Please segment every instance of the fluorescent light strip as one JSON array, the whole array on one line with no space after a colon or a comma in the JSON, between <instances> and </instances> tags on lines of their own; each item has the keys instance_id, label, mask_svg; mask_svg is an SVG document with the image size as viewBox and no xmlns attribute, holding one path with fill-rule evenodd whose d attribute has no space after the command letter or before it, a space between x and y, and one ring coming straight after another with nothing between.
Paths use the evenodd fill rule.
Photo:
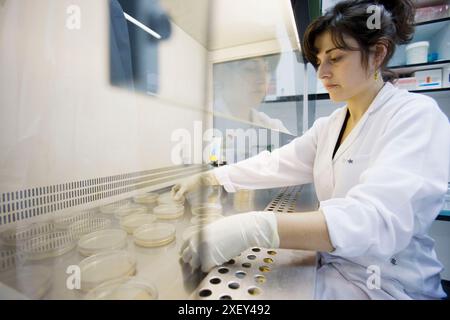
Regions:
<instances>
[{"instance_id":1,"label":"fluorescent light strip","mask_svg":"<svg viewBox=\"0 0 450 320\"><path fill-rule=\"evenodd\" d=\"M148 33L159 40L161 37L160 35L143 24L126 13L124 11L124 15L126 19L127 20L134 24Z\"/></svg>"}]
</instances>

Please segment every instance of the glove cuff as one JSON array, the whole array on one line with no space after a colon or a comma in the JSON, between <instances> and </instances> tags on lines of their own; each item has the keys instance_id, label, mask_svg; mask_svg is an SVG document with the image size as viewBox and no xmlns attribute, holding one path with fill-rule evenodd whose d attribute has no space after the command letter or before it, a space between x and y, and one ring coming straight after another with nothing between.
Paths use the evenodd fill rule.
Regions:
<instances>
[{"instance_id":1,"label":"glove cuff","mask_svg":"<svg viewBox=\"0 0 450 320\"><path fill-rule=\"evenodd\" d=\"M249 214L254 216L254 227L256 228L254 237L249 237L250 239L252 238L257 241L255 241L254 246L260 246L266 248L279 248L280 242L278 231L277 219L275 214L270 212L253 212Z\"/></svg>"}]
</instances>

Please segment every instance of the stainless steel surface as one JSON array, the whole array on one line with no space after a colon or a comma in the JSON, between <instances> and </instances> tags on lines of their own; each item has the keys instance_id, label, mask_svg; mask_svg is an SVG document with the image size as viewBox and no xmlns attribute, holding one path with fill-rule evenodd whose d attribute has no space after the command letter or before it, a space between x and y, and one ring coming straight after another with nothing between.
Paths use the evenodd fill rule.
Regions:
<instances>
[{"instance_id":1,"label":"stainless steel surface","mask_svg":"<svg viewBox=\"0 0 450 320\"><path fill-rule=\"evenodd\" d=\"M190 221L191 217L190 206L186 202L186 211L183 217L177 220L166 220L176 226L176 241L162 247L152 248L145 248L134 245L132 235L128 236L128 250L135 253L137 260L137 267L136 276L147 280L155 285L158 291L159 299L195 299L200 298L197 294L199 290L204 287L213 274L207 275L198 271L193 271L180 261L178 251L182 243L182 235L184 230L192 225ZM271 272L263 274L267 277L267 282L261 285L262 294L256 295L251 295L246 291L246 295L239 296L243 299L307 299L313 296L315 269L315 254L288 250L277 250L277 256L273 260ZM45 266L52 272L52 285L50 291L42 298L47 299L82 299L85 294L75 289L71 290L67 285L68 281L70 286L72 273L70 267L78 265L84 257L75 250L61 256L33 262L26 262L31 266ZM264 210L268 205L280 192L291 190L290 189L265 190L228 194L223 191L219 198L224 208L223 212L225 216L240 212L244 212L256 210ZM308 187L302 189L296 200L296 210L306 211L315 209L316 203L312 197L308 195ZM249 272L247 278L240 279L243 288L249 288L251 279ZM2 283L2 276L13 274L16 267L12 266L6 271L1 270L0 277ZM241 254L241 257L236 258L237 263L231 269L237 271L239 263L244 263L245 254ZM120 228L119 221L111 215L105 215L112 219L112 228ZM208 194L209 199L217 197L217 193ZM267 258L262 253L256 256L262 259ZM21 279L19 274L16 279Z\"/></svg>"}]
</instances>

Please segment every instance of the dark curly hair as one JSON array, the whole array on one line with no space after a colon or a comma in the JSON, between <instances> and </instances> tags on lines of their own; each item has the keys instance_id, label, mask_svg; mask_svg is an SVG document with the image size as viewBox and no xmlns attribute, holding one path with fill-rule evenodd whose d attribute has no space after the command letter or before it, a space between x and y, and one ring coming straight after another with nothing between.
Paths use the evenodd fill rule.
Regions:
<instances>
[{"instance_id":1,"label":"dark curly hair","mask_svg":"<svg viewBox=\"0 0 450 320\"><path fill-rule=\"evenodd\" d=\"M310 24L305 32L303 43L303 53L307 60L317 69L318 67L317 58L318 50L315 46L315 42L316 38L325 32L330 31L333 43L336 47L345 50L359 50L362 54L362 65L367 69L371 46L381 43L385 45L387 49L387 54L381 65L382 76L385 81L392 81L397 78L396 74L387 68L387 64L393 55L397 44L403 44L407 43L412 39L414 32L414 26L415 8L413 4L410 0L346 0L338 3L323 15L316 19ZM375 5L380 13L380 28L372 29L368 28L367 21L373 13L368 8ZM352 48L343 40L345 34L355 39L359 43L359 48Z\"/></svg>"}]
</instances>

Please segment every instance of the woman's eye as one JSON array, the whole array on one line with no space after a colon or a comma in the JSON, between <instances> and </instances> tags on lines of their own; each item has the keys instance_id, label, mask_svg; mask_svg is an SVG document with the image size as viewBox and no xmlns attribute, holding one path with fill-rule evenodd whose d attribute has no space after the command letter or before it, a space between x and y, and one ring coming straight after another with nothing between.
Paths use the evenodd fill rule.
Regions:
<instances>
[{"instance_id":1,"label":"woman's eye","mask_svg":"<svg viewBox=\"0 0 450 320\"><path fill-rule=\"evenodd\" d=\"M335 57L337 58L332 58L329 60L333 63L339 62L338 61L342 58L340 57Z\"/></svg>"}]
</instances>

